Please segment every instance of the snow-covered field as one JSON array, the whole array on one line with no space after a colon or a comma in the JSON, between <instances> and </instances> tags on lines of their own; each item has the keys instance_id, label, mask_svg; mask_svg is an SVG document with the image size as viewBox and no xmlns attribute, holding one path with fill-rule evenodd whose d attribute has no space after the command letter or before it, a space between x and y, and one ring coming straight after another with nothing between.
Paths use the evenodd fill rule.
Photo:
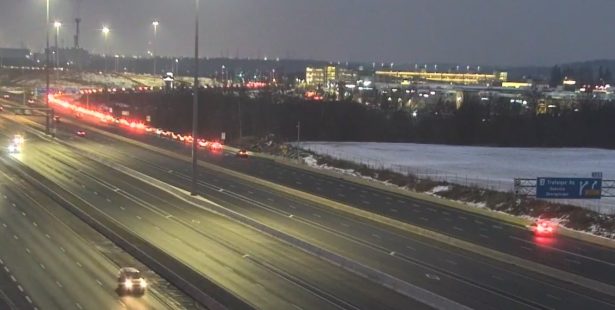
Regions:
<instances>
[{"instance_id":1,"label":"snow-covered field","mask_svg":"<svg viewBox=\"0 0 615 310\"><path fill-rule=\"evenodd\" d=\"M302 142L301 147L318 153L367 165L374 168L383 168L402 173L409 173L423 177L465 185L475 185L481 187L506 191L512 190L514 178L559 177L590 177L593 171L602 171L604 179L615 179L615 150L580 148L509 148L452 146L404 143ZM604 198L599 201L565 201L604 213L615 213L615 199Z\"/></svg>"}]
</instances>

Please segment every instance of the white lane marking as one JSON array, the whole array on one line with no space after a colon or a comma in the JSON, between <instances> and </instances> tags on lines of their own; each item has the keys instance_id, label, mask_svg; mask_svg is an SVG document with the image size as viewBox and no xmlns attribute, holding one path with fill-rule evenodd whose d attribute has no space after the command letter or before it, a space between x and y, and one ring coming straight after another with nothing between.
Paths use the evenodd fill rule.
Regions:
<instances>
[{"instance_id":1,"label":"white lane marking","mask_svg":"<svg viewBox=\"0 0 615 310\"><path fill-rule=\"evenodd\" d=\"M21 212L23 216L26 216L27 214L25 212Z\"/></svg>"},{"instance_id":2,"label":"white lane marking","mask_svg":"<svg viewBox=\"0 0 615 310\"><path fill-rule=\"evenodd\" d=\"M369 201L364 200L361 202L367 205L370 205L371 203Z\"/></svg>"},{"instance_id":3,"label":"white lane marking","mask_svg":"<svg viewBox=\"0 0 615 310\"><path fill-rule=\"evenodd\" d=\"M457 265L457 262L454 261L450 259L444 259L444 261L452 265Z\"/></svg>"},{"instance_id":4,"label":"white lane marking","mask_svg":"<svg viewBox=\"0 0 615 310\"><path fill-rule=\"evenodd\" d=\"M103 284L100 280L96 279L97 285L98 283L100 287L101 286L102 288Z\"/></svg>"},{"instance_id":5,"label":"white lane marking","mask_svg":"<svg viewBox=\"0 0 615 310\"><path fill-rule=\"evenodd\" d=\"M378 239L382 239L380 238L382 237L377 234L372 234L372 236Z\"/></svg>"},{"instance_id":6,"label":"white lane marking","mask_svg":"<svg viewBox=\"0 0 615 310\"><path fill-rule=\"evenodd\" d=\"M3 268L8 274L10 272L9 268L6 266L4 266Z\"/></svg>"},{"instance_id":7,"label":"white lane marking","mask_svg":"<svg viewBox=\"0 0 615 310\"><path fill-rule=\"evenodd\" d=\"M406 246L406 249L413 250L411 251L415 251L417 250L413 247L411 246Z\"/></svg>"},{"instance_id":8,"label":"white lane marking","mask_svg":"<svg viewBox=\"0 0 615 310\"><path fill-rule=\"evenodd\" d=\"M560 252L573 256L579 257L585 259L604 264L612 266L615 266L615 263L613 263L605 261L591 257L576 253L549 246L542 246L541 244L540 248L543 248ZM533 245L534 243L530 241L520 238L513 236L508 236L512 239L527 243Z\"/></svg>"},{"instance_id":9,"label":"white lane marking","mask_svg":"<svg viewBox=\"0 0 615 310\"><path fill-rule=\"evenodd\" d=\"M79 304L81 303L75 303L76 307L79 309L83 309L81 305Z\"/></svg>"},{"instance_id":10,"label":"white lane marking","mask_svg":"<svg viewBox=\"0 0 615 310\"><path fill-rule=\"evenodd\" d=\"M254 192L250 191L248 191L248 194L253 195L254 195Z\"/></svg>"},{"instance_id":11,"label":"white lane marking","mask_svg":"<svg viewBox=\"0 0 615 310\"><path fill-rule=\"evenodd\" d=\"M125 211L125 207L121 206L120 205L120 209L123 211Z\"/></svg>"},{"instance_id":12,"label":"white lane marking","mask_svg":"<svg viewBox=\"0 0 615 310\"><path fill-rule=\"evenodd\" d=\"M14 207L17 207L15 203L12 203L13 208Z\"/></svg>"},{"instance_id":13,"label":"white lane marking","mask_svg":"<svg viewBox=\"0 0 615 310\"><path fill-rule=\"evenodd\" d=\"M25 296L25 298L28 302L28 303L32 304L32 301L30 297L29 296Z\"/></svg>"},{"instance_id":14,"label":"white lane marking","mask_svg":"<svg viewBox=\"0 0 615 310\"><path fill-rule=\"evenodd\" d=\"M82 264L81 263L77 261L76 264L78 267L82 268Z\"/></svg>"},{"instance_id":15,"label":"white lane marking","mask_svg":"<svg viewBox=\"0 0 615 310\"><path fill-rule=\"evenodd\" d=\"M320 218L321 218L321 215L314 213L313 212L313 216Z\"/></svg>"},{"instance_id":16,"label":"white lane marking","mask_svg":"<svg viewBox=\"0 0 615 310\"><path fill-rule=\"evenodd\" d=\"M66 250L61 246L59 247L62 252L65 253L66 253Z\"/></svg>"},{"instance_id":17,"label":"white lane marking","mask_svg":"<svg viewBox=\"0 0 615 310\"><path fill-rule=\"evenodd\" d=\"M168 170L167 173L171 173L170 174L174 172L173 170Z\"/></svg>"},{"instance_id":18,"label":"white lane marking","mask_svg":"<svg viewBox=\"0 0 615 310\"><path fill-rule=\"evenodd\" d=\"M221 188L217 191L220 192L224 192L224 190L225 189Z\"/></svg>"},{"instance_id":19,"label":"white lane marking","mask_svg":"<svg viewBox=\"0 0 615 310\"><path fill-rule=\"evenodd\" d=\"M136 217L138 220L142 220L142 217L141 217L137 215Z\"/></svg>"},{"instance_id":20,"label":"white lane marking","mask_svg":"<svg viewBox=\"0 0 615 310\"><path fill-rule=\"evenodd\" d=\"M501 230L504 228L502 226L496 225L492 225L492 228Z\"/></svg>"},{"instance_id":21,"label":"white lane marking","mask_svg":"<svg viewBox=\"0 0 615 310\"><path fill-rule=\"evenodd\" d=\"M19 290L19 291L23 293L24 291L23 287L21 285L17 285L17 287Z\"/></svg>"},{"instance_id":22,"label":"white lane marking","mask_svg":"<svg viewBox=\"0 0 615 310\"><path fill-rule=\"evenodd\" d=\"M13 282L17 282L16 278L12 275L10 277Z\"/></svg>"},{"instance_id":23,"label":"white lane marking","mask_svg":"<svg viewBox=\"0 0 615 310\"><path fill-rule=\"evenodd\" d=\"M532 248L524 246L521 246L521 248L529 251L532 251Z\"/></svg>"},{"instance_id":24,"label":"white lane marking","mask_svg":"<svg viewBox=\"0 0 615 310\"><path fill-rule=\"evenodd\" d=\"M4 263L2 259L0 259L0 265L3 265Z\"/></svg>"},{"instance_id":25,"label":"white lane marking","mask_svg":"<svg viewBox=\"0 0 615 310\"><path fill-rule=\"evenodd\" d=\"M292 205L289 205L290 208L295 209L296 209L296 206Z\"/></svg>"},{"instance_id":26,"label":"white lane marking","mask_svg":"<svg viewBox=\"0 0 615 310\"><path fill-rule=\"evenodd\" d=\"M267 200L271 202L275 202L276 201L272 198L268 197Z\"/></svg>"},{"instance_id":27,"label":"white lane marking","mask_svg":"<svg viewBox=\"0 0 615 310\"><path fill-rule=\"evenodd\" d=\"M20 238L16 235L12 236L15 237L13 238L17 240Z\"/></svg>"},{"instance_id":28,"label":"white lane marking","mask_svg":"<svg viewBox=\"0 0 615 310\"><path fill-rule=\"evenodd\" d=\"M479 234L480 237L484 238L488 238L490 237L484 234Z\"/></svg>"},{"instance_id":29,"label":"white lane marking","mask_svg":"<svg viewBox=\"0 0 615 310\"><path fill-rule=\"evenodd\" d=\"M503 278L497 275L491 275L492 278L499 280L503 280Z\"/></svg>"},{"instance_id":30,"label":"white lane marking","mask_svg":"<svg viewBox=\"0 0 615 310\"><path fill-rule=\"evenodd\" d=\"M302 182L298 181L294 182L298 185L302 185Z\"/></svg>"},{"instance_id":31,"label":"white lane marking","mask_svg":"<svg viewBox=\"0 0 615 310\"><path fill-rule=\"evenodd\" d=\"M425 274L426 277L430 279L439 281L440 279L441 278L437 275L433 274L426 273L428 274Z\"/></svg>"},{"instance_id":32,"label":"white lane marking","mask_svg":"<svg viewBox=\"0 0 615 310\"><path fill-rule=\"evenodd\" d=\"M33 222L33 225L36 227L38 227L38 224L35 222Z\"/></svg>"},{"instance_id":33,"label":"white lane marking","mask_svg":"<svg viewBox=\"0 0 615 310\"><path fill-rule=\"evenodd\" d=\"M350 225L344 222L341 222L341 225L345 227L350 227Z\"/></svg>"},{"instance_id":34,"label":"white lane marking","mask_svg":"<svg viewBox=\"0 0 615 310\"><path fill-rule=\"evenodd\" d=\"M6 228L7 228L7 224L6 223L2 223L3 227Z\"/></svg>"},{"instance_id":35,"label":"white lane marking","mask_svg":"<svg viewBox=\"0 0 615 310\"><path fill-rule=\"evenodd\" d=\"M566 261L576 264L580 265L582 263L578 261L573 259L567 258L565 258Z\"/></svg>"},{"instance_id":36,"label":"white lane marking","mask_svg":"<svg viewBox=\"0 0 615 310\"><path fill-rule=\"evenodd\" d=\"M173 217L172 215L167 215L166 218L169 219Z\"/></svg>"},{"instance_id":37,"label":"white lane marking","mask_svg":"<svg viewBox=\"0 0 615 310\"><path fill-rule=\"evenodd\" d=\"M290 213L289 218L293 218L294 216L295 215L291 214Z\"/></svg>"},{"instance_id":38,"label":"white lane marking","mask_svg":"<svg viewBox=\"0 0 615 310\"><path fill-rule=\"evenodd\" d=\"M550 294L546 294L546 296L552 299L554 299L559 301L562 299L558 297Z\"/></svg>"},{"instance_id":39,"label":"white lane marking","mask_svg":"<svg viewBox=\"0 0 615 310\"><path fill-rule=\"evenodd\" d=\"M394 251L393 251L389 253L389 255L394 256L395 256L396 252Z\"/></svg>"},{"instance_id":40,"label":"white lane marking","mask_svg":"<svg viewBox=\"0 0 615 310\"><path fill-rule=\"evenodd\" d=\"M57 283L58 287L62 288L63 287L61 283L60 282L56 280L56 285Z\"/></svg>"},{"instance_id":41,"label":"white lane marking","mask_svg":"<svg viewBox=\"0 0 615 310\"><path fill-rule=\"evenodd\" d=\"M245 258L249 258L251 256L249 254L245 254L241 257Z\"/></svg>"},{"instance_id":42,"label":"white lane marking","mask_svg":"<svg viewBox=\"0 0 615 310\"><path fill-rule=\"evenodd\" d=\"M96 195L98 195L98 192L96 191L92 192Z\"/></svg>"},{"instance_id":43,"label":"white lane marking","mask_svg":"<svg viewBox=\"0 0 615 310\"><path fill-rule=\"evenodd\" d=\"M398 212L398 210L394 208L391 208L390 211L396 213Z\"/></svg>"},{"instance_id":44,"label":"white lane marking","mask_svg":"<svg viewBox=\"0 0 615 310\"><path fill-rule=\"evenodd\" d=\"M45 237L49 239L52 237L48 234L45 234Z\"/></svg>"},{"instance_id":45,"label":"white lane marking","mask_svg":"<svg viewBox=\"0 0 615 310\"><path fill-rule=\"evenodd\" d=\"M4 199L8 199L7 195L3 195Z\"/></svg>"},{"instance_id":46,"label":"white lane marking","mask_svg":"<svg viewBox=\"0 0 615 310\"><path fill-rule=\"evenodd\" d=\"M106 198L106 201L110 203L111 203L111 200L108 198Z\"/></svg>"},{"instance_id":47,"label":"white lane marking","mask_svg":"<svg viewBox=\"0 0 615 310\"><path fill-rule=\"evenodd\" d=\"M41 263L39 264L42 269L45 270L46 270L46 268L44 264Z\"/></svg>"},{"instance_id":48,"label":"white lane marking","mask_svg":"<svg viewBox=\"0 0 615 310\"><path fill-rule=\"evenodd\" d=\"M453 229L462 232L460 231L465 231L463 229L456 226L453 226Z\"/></svg>"},{"instance_id":49,"label":"white lane marking","mask_svg":"<svg viewBox=\"0 0 615 310\"><path fill-rule=\"evenodd\" d=\"M161 230L160 227L156 226L154 226L156 230L160 231Z\"/></svg>"},{"instance_id":50,"label":"white lane marking","mask_svg":"<svg viewBox=\"0 0 615 310\"><path fill-rule=\"evenodd\" d=\"M463 220L467 220L467 217L462 216L458 216L459 219Z\"/></svg>"},{"instance_id":51,"label":"white lane marking","mask_svg":"<svg viewBox=\"0 0 615 310\"><path fill-rule=\"evenodd\" d=\"M26 247L25 250L29 255L31 253L30 249Z\"/></svg>"},{"instance_id":52,"label":"white lane marking","mask_svg":"<svg viewBox=\"0 0 615 310\"><path fill-rule=\"evenodd\" d=\"M485 223L479 220L474 220L475 223L481 225L482 225L484 224Z\"/></svg>"}]
</instances>

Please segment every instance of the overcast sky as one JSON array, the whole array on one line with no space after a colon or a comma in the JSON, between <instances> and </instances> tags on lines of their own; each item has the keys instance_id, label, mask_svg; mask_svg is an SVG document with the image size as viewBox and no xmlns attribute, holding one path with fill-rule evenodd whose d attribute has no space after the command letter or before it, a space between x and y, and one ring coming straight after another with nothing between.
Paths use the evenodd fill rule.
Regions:
<instances>
[{"instance_id":1,"label":"overcast sky","mask_svg":"<svg viewBox=\"0 0 615 310\"><path fill-rule=\"evenodd\" d=\"M427 63L440 62L464 64L503 65L549 65L562 62L596 59L615 59L615 0L341 0L201 0L201 55L212 56L269 57L315 59L335 61L368 61L406 63ZM106 23L110 28L109 45L112 52L129 55L146 53L152 46L153 31L152 20L159 20L157 54L185 56L192 54L194 29L194 0L81 0L82 34L81 46L99 53L105 46L99 29ZM0 46L25 46L40 51L44 43L45 0L0 0ZM52 19L59 19L65 24L60 33L63 45L72 45L76 0L50 0L52 4Z\"/></svg>"}]
</instances>

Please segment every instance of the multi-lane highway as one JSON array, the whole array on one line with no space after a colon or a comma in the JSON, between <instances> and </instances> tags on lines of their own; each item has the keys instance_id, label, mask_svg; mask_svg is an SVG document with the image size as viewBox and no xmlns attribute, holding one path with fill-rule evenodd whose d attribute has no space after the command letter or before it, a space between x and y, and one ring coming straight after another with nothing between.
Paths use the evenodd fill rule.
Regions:
<instances>
[{"instance_id":1,"label":"multi-lane highway","mask_svg":"<svg viewBox=\"0 0 615 310\"><path fill-rule=\"evenodd\" d=\"M612 298L579 287L532 274L520 268L502 264L414 236L386 227L328 209L279 192L208 171L202 171L200 189L204 195L270 225L299 236L317 245L330 249L408 281L468 305L480 308L497 306L547 308L573 308L591 304L593 308L607 308L611 306ZM109 159L181 187L188 187L188 164L89 132L86 140L74 136L75 127L64 124L60 126L60 137L79 147L91 150ZM318 175L294 176L296 186L309 182L314 183L315 192L341 185L339 189L329 191L337 193L346 191L350 194L341 197L361 197L366 204L400 204L399 209L419 209L419 206L402 206L405 197L397 197L389 193L376 192L368 198L370 188L351 189L356 185ZM289 169L289 176L304 173L263 160L240 160L227 156L215 156L207 159L234 169L247 172L270 171L268 178L278 182L272 175L284 175L279 170ZM418 217L421 221L430 222L430 218L443 218L451 226L452 218L458 216L455 222L467 221L473 214L455 214L455 210L445 210L440 214L437 206L425 207L425 215ZM478 227L492 219L472 219ZM508 226L498 222L491 229L502 230ZM452 224L460 233L465 230L459 224Z\"/></svg>"},{"instance_id":2,"label":"multi-lane highway","mask_svg":"<svg viewBox=\"0 0 615 310\"><path fill-rule=\"evenodd\" d=\"M457 302L475 308L610 308L614 306L613 296L533 273L519 267L499 262L338 211L267 187L203 168L199 177L199 193L213 201L274 228L331 251ZM62 184L97 206L105 205L105 200L127 199L127 203L152 212L143 216L140 212L127 216L138 221L125 224L137 228L144 220L154 224L154 230L163 230L156 222L161 215L182 219L176 229L166 231L176 240L191 243L213 242L213 247L236 254L254 245L275 243L276 247L253 247L255 265L296 285L302 282L304 289L321 298L336 307L374 307L374 300L382 300L380 293L356 300L343 290L336 290L330 283L347 285L348 281L363 282L348 289L357 291L374 284L344 272L348 280L328 276L339 271L322 261L291 248L283 248L269 238L242 241L240 235L260 235L248 230L232 237L240 228L224 229L231 221L220 226L220 218L204 223L212 215L145 184L136 183L121 173L75 154L74 150L39 141L38 154L23 161L57 183ZM591 271L603 268L612 268L612 250L576 240L562 238L539 242L524 229L489 218L287 166L267 160L252 158L245 160L219 154L203 156L203 160L264 179L447 234L504 252L572 272L611 284L611 276ZM72 146L182 188L189 188L189 164L89 130L86 138L77 137L74 133L78 127L63 122L59 127L58 137ZM257 305L278 306L282 304L264 303L248 291L251 286L238 280L234 286L223 285ZM132 134L137 139L182 153L187 150L174 143ZM158 245L182 258L193 256L185 249L173 249L163 244ZM397 298L389 303L387 307L398 308L409 300L385 290ZM299 270L319 263L325 272L305 274ZM206 269L194 263L190 265L211 277L216 268ZM279 283L266 281L259 284L268 289L279 290ZM212 235L199 224L226 232L219 235ZM113 216L110 210L104 212L124 222L125 211ZM129 197L109 198L119 189ZM312 258L308 265L300 264ZM90 194L89 188L98 188ZM317 305L306 303L307 308ZM213 276L220 283L226 282Z\"/></svg>"},{"instance_id":3,"label":"multi-lane highway","mask_svg":"<svg viewBox=\"0 0 615 310\"><path fill-rule=\"evenodd\" d=\"M309 309L343 308L348 309L361 308L404 309L408 307L419 308L425 307L413 300L287 245L209 211L196 208L173 196L85 158L61 146L29 136L23 153L14 160L19 160L71 193L76 194L99 212L116 221L150 243L163 250L258 308L275 309L286 309L295 307Z\"/></svg>"},{"instance_id":4,"label":"multi-lane highway","mask_svg":"<svg viewBox=\"0 0 615 310\"><path fill-rule=\"evenodd\" d=\"M605 247L587 242L562 236L555 238L541 238L534 235L526 228L474 213L426 201L325 175L279 163L272 160L254 157L247 161L230 156L222 156L203 151L201 159L224 167L308 193L405 222L499 251L610 284L615 285L615 249ZM105 126L106 130L181 153L189 155L189 148L176 142ZM93 135L97 142L115 145L116 141ZM68 134L77 128L64 123L62 127ZM134 152L138 152L138 148L129 148L124 152L130 156L134 156ZM184 164L182 168L187 175L189 167ZM226 182L234 183L234 179Z\"/></svg>"},{"instance_id":5,"label":"multi-lane highway","mask_svg":"<svg viewBox=\"0 0 615 310\"><path fill-rule=\"evenodd\" d=\"M153 288L149 293L140 298L118 295L116 291L117 283L118 262L134 265L138 264L124 253L107 243L94 231L79 221L54 202L17 176L11 173L3 159L0 168L0 249L0 261L2 265L2 278L11 280L4 282L3 293L17 309L116 309L147 309L184 308L172 293L178 293L167 288L163 291L155 288L158 283L158 276L145 272Z\"/></svg>"}]
</instances>

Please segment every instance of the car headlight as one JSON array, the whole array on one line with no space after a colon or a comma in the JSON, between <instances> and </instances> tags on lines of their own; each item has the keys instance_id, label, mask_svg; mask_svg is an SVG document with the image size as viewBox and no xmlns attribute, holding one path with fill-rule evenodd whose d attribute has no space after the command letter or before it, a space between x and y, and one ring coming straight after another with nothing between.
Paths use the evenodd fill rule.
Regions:
<instances>
[{"instance_id":1,"label":"car headlight","mask_svg":"<svg viewBox=\"0 0 615 310\"><path fill-rule=\"evenodd\" d=\"M130 280L125 280L124 285L127 289L131 289L133 285L132 281L129 279Z\"/></svg>"},{"instance_id":2,"label":"car headlight","mask_svg":"<svg viewBox=\"0 0 615 310\"><path fill-rule=\"evenodd\" d=\"M140 285L143 289L144 288L147 286L147 281L146 283L145 279L140 279Z\"/></svg>"}]
</instances>

